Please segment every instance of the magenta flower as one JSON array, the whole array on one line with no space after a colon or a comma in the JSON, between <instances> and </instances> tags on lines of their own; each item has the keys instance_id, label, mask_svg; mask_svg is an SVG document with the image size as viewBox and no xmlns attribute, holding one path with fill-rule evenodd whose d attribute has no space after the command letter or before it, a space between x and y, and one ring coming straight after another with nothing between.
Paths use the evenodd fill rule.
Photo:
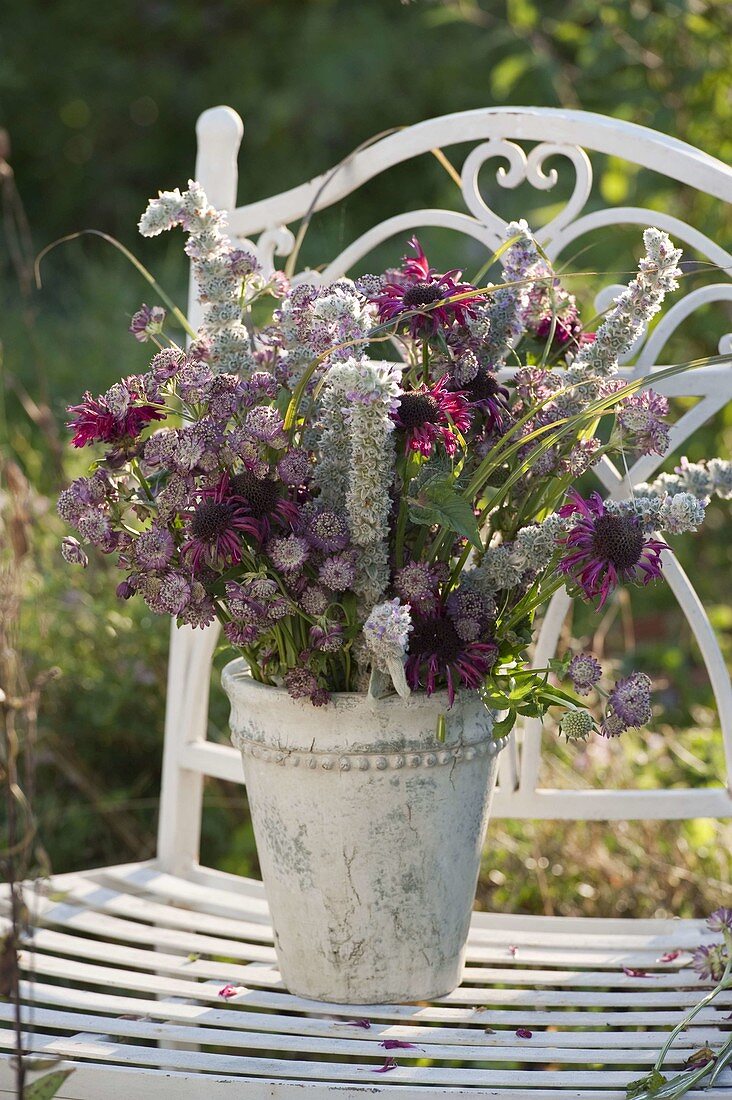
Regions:
<instances>
[{"instance_id":1,"label":"magenta flower","mask_svg":"<svg viewBox=\"0 0 732 1100\"><path fill-rule=\"evenodd\" d=\"M222 481L224 495L238 505L250 519L257 532L258 541L263 542L271 536L273 525L291 528L298 527L300 522L300 514L295 504L281 496L277 483L271 478L258 476L246 468L243 472L231 475L225 474Z\"/></svg>"},{"instance_id":2,"label":"magenta flower","mask_svg":"<svg viewBox=\"0 0 732 1100\"><path fill-rule=\"evenodd\" d=\"M431 456L433 448L437 442L442 442L447 454L452 457L457 449L457 438L452 428L464 433L469 428L471 419L468 401L462 392L451 392L446 388L449 380L447 374L430 387L423 385L418 390L402 393L398 399L398 405L393 415L396 424L404 430L406 438L406 453L410 450L417 451L427 458Z\"/></svg>"},{"instance_id":3,"label":"magenta flower","mask_svg":"<svg viewBox=\"0 0 732 1100\"><path fill-rule=\"evenodd\" d=\"M236 500L225 496L225 484L222 480L213 490L206 490L187 517L186 528L187 540L181 545L181 552L195 572L206 566L214 568L221 563L237 564L242 558L242 535L259 539L259 528L256 522Z\"/></svg>"},{"instance_id":4,"label":"magenta flower","mask_svg":"<svg viewBox=\"0 0 732 1100\"><path fill-rule=\"evenodd\" d=\"M124 388L125 398L122 402L116 401L110 403L110 393L94 398L87 390L80 404L68 407L72 419L66 424L73 431L72 445L78 448L98 442L117 443L136 438L150 421L165 419L165 413L148 404L135 404L139 394L120 383L115 389Z\"/></svg>"},{"instance_id":5,"label":"magenta flower","mask_svg":"<svg viewBox=\"0 0 732 1100\"><path fill-rule=\"evenodd\" d=\"M571 576L588 599L599 597L598 609L603 606L611 592L622 582L639 582L646 584L662 575L661 551L668 548L664 542L644 536L639 518L633 515L609 513L597 492L585 501L576 491L570 490L570 503L559 509L559 515L566 517L577 517L575 525L559 542L566 547L566 553L558 567L561 572Z\"/></svg>"},{"instance_id":6,"label":"magenta flower","mask_svg":"<svg viewBox=\"0 0 732 1100\"><path fill-rule=\"evenodd\" d=\"M493 641L464 641L459 635L453 622L442 610L432 615L414 614L412 618L413 628L409 638L408 654L405 667L406 679L413 692L423 686L429 696L440 687L438 680L446 681L450 706L454 701L457 683L475 691L481 686L497 656L498 648Z\"/></svg>"},{"instance_id":7,"label":"magenta flower","mask_svg":"<svg viewBox=\"0 0 732 1100\"><path fill-rule=\"evenodd\" d=\"M509 402L510 394L508 389L500 383L494 373L481 367L474 377L464 385L465 395L470 404L479 408L485 416L487 429L501 431L507 418L509 418Z\"/></svg>"},{"instance_id":8,"label":"magenta flower","mask_svg":"<svg viewBox=\"0 0 732 1100\"><path fill-rule=\"evenodd\" d=\"M416 253L416 257L404 257L404 263L401 269L390 274L380 291L372 299L378 307L380 322L385 323L397 319L404 313L414 314L405 318L400 326L415 339L426 339L449 328L455 323L462 325L475 314L475 304L484 300L472 284L459 282L462 272L456 269L440 275L431 267L417 238L413 237L409 243ZM444 300L463 293L467 296L451 303Z\"/></svg>"}]
</instances>

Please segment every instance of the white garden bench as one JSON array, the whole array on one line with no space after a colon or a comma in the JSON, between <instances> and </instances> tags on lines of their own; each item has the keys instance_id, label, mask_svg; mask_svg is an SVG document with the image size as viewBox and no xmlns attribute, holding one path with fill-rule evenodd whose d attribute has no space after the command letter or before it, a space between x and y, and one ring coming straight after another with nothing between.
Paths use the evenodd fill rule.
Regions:
<instances>
[{"instance_id":1,"label":"white garden bench","mask_svg":"<svg viewBox=\"0 0 732 1100\"><path fill-rule=\"evenodd\" d=\"M153 1097L193 1100L390 1096L395 1100L429 1100L444 1096L622 1100L625 1083L648 1072L665 1033L700 996L698 978L683 964L704 935L702 921L550 918L475 914L462 988L432 1004L360 1006L317 1004L289 995L279 980L262 884L199 865L199 841L205 776L242 783L241 759L235 749L207 740L208 685L217 631L197 632L173 629L170 657L158 855L150 862L61 875L27 891L26 901L38 928L22 949L25 1048L76 1068L57 1095L70 1100ZM499 158L498 186L552 189L560 169L544 167L548 157L576 174L572 197L538 235L551 258L596 229L623 224L658 225L689 250L729 273L732 257L716 242L672 216L630 206L582 213L593 183L587 150L619 157L727 202L732 201L732 171L719 161L679 141L632 124L581 112L530 108L473 110L427 121L384 138L358 154L325 184L326 176L267 200L236 208L238 152L243 124L234 111L220 106L201 115L196 174L214 204L229 211L231 235L255 247L265 267L294 247L289 227L310 209L330 206L391 165L455 143L478 143L462 166L462 187L467 213L424 209L389 218L348 246L320 273L301 276L326 281L345 273L378 243L396 236L396 250L412 229L446 226L494 249L505 225L486 203L478 187L478 171L491 158ZM530 723L503 757L493 814L505 817L614 820L732 816L732 794L728 786L690 790L550 790L538 788L541 742L539 724ZM694 632L711 678L725 739L727 775L732 776L732 687L709 620L682 568L670 557L664 572ZM700 398L672 430L674 448L719 410L732 394L732 370L714 365L663 383L663 392ZM638 372L653 371L674 328L703 303L732 301L732 284L721 269L713 285L682 292L635 356ZM705 1042L720 1044L732 1005L730 994L702 1013L673 1049L676 1067ZM12 1004L0 1001L0 1096L14 1096ZM539 665L553 652L569 604L565 594L555 595L538 644ZM698 1100L729 1100L732 1077L729 1069L712 1091L689 1093ZM414 1042L420 1049L391 1051L399 1066L382 1074L388 1038ZM597 473L610 494L624 492L619 473L607 463ZM661 460L646 456L630 471L636 483L651 476ZM232 1000L218 994L227 983L240 988ZM719 350L732 352L732 337L725 336ZM661 964L663 954L680 951L679 958ZM532 1030L531 1039L515 1034L520 1027ZM192 323L200 316L192 294ZM650 969L647 978L626 972Z\"/></svg>"}]
</instances>

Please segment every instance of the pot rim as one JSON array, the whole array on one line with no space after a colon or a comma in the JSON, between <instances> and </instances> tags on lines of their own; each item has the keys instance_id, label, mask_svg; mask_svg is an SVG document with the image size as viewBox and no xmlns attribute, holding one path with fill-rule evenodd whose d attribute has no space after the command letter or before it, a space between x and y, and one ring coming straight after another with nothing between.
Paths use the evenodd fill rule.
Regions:
<instances>
[{"instance_id":1,"label":"pot rim","mask_svg":"<svg viewBox=\"0 0 732 1100\"><path fill-rule=\"evenodd\" d=\"M331 692L329 702L317 710L336 709L339 705L351 708L355 704L368 704L376 709L391 707L400 709L411 708L426 708L447 713L452 709L449 703L447 689L429 694L423 691L414 692L406 699L396 694L377 699L370 697L367 692ZM222 670L221 677L225 690L227 683L245 686L248 690L265 692L270 700L278 696L293 705L313 707L309 700L295 700L283 686L265 684L253 678L244 657L238 657L227 663ZM456 692L456 703L465 698L479 699L478 692L462 688Z\"/></svg>"}]
</instances>

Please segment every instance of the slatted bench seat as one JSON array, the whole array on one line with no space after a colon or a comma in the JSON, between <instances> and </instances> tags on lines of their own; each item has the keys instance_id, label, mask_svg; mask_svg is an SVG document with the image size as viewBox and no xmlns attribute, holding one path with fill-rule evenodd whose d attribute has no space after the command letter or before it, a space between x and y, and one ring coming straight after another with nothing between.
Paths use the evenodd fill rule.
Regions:
<instances>
[{"instance_id":1,"label":"slatted bench seat","mask_svg":"<svg viewBox=\"0 0 732 1100\"><path fill-rule=\"evenodd\" d=\"M513 1100L624 1100L626 1083L647 1073L665 1036L701 993L688 953L708 936L702 921L474 915L463 982L457 991L430 1004L361 1006L319 1004L290 995L279 979L263 885L199 865L203 784L207 775L242 783L241 761L233 748L207 740L208 689L217 630L173 629L170 655L158 850L156 861L55 876L48 882L26 885L25 900L34 930L21 943L22 1043L38 1074L42 1055L74 1069L58 1093L60 1100L167 1097L183 1100L282 1100L387 1096L395 1100L434 1100L438 1097L492 1097ZM558 176L544 161L562 157L576 172L572 198L537 235L552 259L588 232L620 224L656 224L720 268L720 280L682 295L634 354L637 372L652 372L676 327L699 305L732 301L732 255L675 216L634 207L583 211L593 183L587 150L617 156L728 202L732 200L732 170L697 149L632 124L578 112L524 108L469 111L412 126L355 155L343 170L262 202L236 207L236 160L242 133L239 116L222 106L199 119L197 176L214 204L229 211L232 237L255 249L265 269L295 247L288 224L337 201L387 167L441 146L479 141L462 166L462 190L469 214L424 209L389 218L349 245L321 273L301 272L297 278L325 282L347 272L379 242L425 226L451 227L493 250L500 241L505 224L484 200L478 185L479 170L494 156L509 165L496 176L498 186L551 188ZM730 785L695 790L561 791L540 788L541 728L529 721L502 754L494 816L602 819L732 816ZM725 745L728 778L732 773L732 687L716 637L690 580L673 558L664 571L699 643L715 694ZM699 399L671 430L674 449L724 405L732 393L732 372L725 364L664 382L664 392ZM719 1047L732 1028L732 993L701 1012L675 1045L666 1064L676 1070L705 1043ZM13 1005L0 1003L0 1096L15 1096ZM553 598L536 648L537 665L553 654L570 601L562 592ZM690 1092L689 1100L729 1100L732 1074L728 1068L712 1090ZM610 495L625 492L626 479L606 461L596 472ZM646 455L629 472L636 483L652 476L660 461ZM0 936L8 930L10 905L7 887L0 887ZM201 318L192 288L189 316L194 326ZM613 287L598 296L598 309L608 305ZM720 340L720 352L732 352L730 334Z\"/></svg>"},{"instance_id":2,"label":"slatted bench seat","mask_svg":"<svg viewBox=\"0 0 732 1100\"><path fill-rule=\"evenodd\" d=\"M264 893L259 882L201 869L186 877L169 875L150 862L57 877L27 900L41 926L23 948L21 962L28 1029L24 1040L28 1051L62 1058L78 1066L59 1096L97 1100L109 1096L198 1098L363 1095L385 1090L398 1097L490 1096L621 1099L627 1081L648 1072L666 1032L699 997L699 978L688 967L689 951L706 938L702 922L670 920L603 920L475 914L463 982L457 991L430 1004L362 1006L317 1004L288 994L279 979ZM668 1063L676 1068L705 1043L719 1046L730 1029L731 992L700 1014L674 1047ZM12 1004L0 1004L2 1050L13 1046ZM732 1083L730 1070L714 1090L689 1096L727 1100ZM389 1040L408 1042L419 1048L384 1049ZM14 1095L1 1077L0 1095ZM229 998L220 995L229 986L237 991ZM398 1066L383 1072L391 1057Z\"/></svg>"}]
</instances>

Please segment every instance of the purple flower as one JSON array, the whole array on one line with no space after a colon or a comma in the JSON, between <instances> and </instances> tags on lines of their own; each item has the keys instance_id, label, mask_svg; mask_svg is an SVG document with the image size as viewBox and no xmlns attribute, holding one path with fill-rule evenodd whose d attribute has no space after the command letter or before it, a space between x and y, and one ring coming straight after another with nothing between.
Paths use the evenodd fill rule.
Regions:
<instances>
[{"instance_id":1,"label":"purple flower","mask_svg":"<svg viewBox=\"0 0 732 1100\"><path fill-rule=\"evenodd\" d=\"M273 526L294 528L300 525L300 512L295 504L281 496L278 483L268 477L260 477L246 468L243 472L223 476L221 492L223 496L236 502L250 518L257 533L257 538L261 543L270 537Z\"/></svg>"},{"instance_id":2,"label":"purple flower","mask_svg":"<svg viewBox=\"0 0 732 1100\"><path fill-rule=\"evenodd\" d=\"M441 609L431 615L414 614L413 619L413 629L409 638L408 655L405 668L406 678L411 690L416 691L423 685L429 696L439 688L438 680L445 679L450 705L454 702L457 682L474 691L481 686L497 656L498 648L494 642L462 641L452 620Z\"/></svg>"},{"instance_id":3,"label":"purple flower","mask_svg":"<svg viewBox=\"0 0 732 1100\"><path fill-rule=\"evenodd\" d=\"M570 490L570 503L559 509L559 516L576 518L575 526L558 542L566 547L566 552L558 567L561 572L571 576L588 599L600 597L598 607L602 607L613 590L621 582L639 581L644 584L661 576L662 566L660 554L668 546L657 539L645 539L639 518L632 514L618 514L607 512L599 494L595 493L586 501L575 490Z\"/></svg>"},{"instance_id":4,"label":"purple flower","mask_svg":"<svg viewBox=\"0 0 732 1100\"><path fill-rule=\"evenodd\" d=\"M727 932L732 933L732 908L728 907L720 907L711 914L707 920L707 925L710 931L715 932Z\"/></svg>"},{"instance_id":5,"label":"purple flower","mask_svg":"<svg viewBox=\"0 0 732 1100\"><path fill-rule=\"evenodd\" d=\"M470 404L479 408L485 416L487 429L499 431L503 429L505 421L510 417L509 406L509 390L499 382L495 374L484 368L480 368L473 378L461 387Z\"/></svg>"},{"instance_id":6,"label":"purple flower","mask_svg":"<svg viewBox=\"0 0 732 1100\"><path fill-rule=\"evenodd\" d=\"M350 536L348 525L345 516L329 510L318 511L309 521L305 534L311 544L317 549L327 552L333 552L345 549L349 542Z\"/></svg>"},{"instance_id":7,"label":"purple flower","mask_svg":"<svg viewBox=\"0 0 732 1100\"><path fill-rule=\"evenodd\" d=\"M136 564L143 570L157 570L164 569L172 559L175 549L174 541L168 530L154 524L148 530L141 533L135 541L133 552Z\"/></svg>"},{"instance_id":8,"label":"purple flower","mask_svg":"<svg viewBox=\"0 0 732 1100\"><path fill-rule=\"evenodd\" d=\"M410 562L396 571L394 581L395 590L403 602L408 603L416 610L425 613L433 612L437 605L437 597L438 579L435 570L428 562Z\"/></svg>"},{"instance_id":9,"label":"purple flower","mask_svg":"<svg viewBox=\"0 0 732 1100\"><path fill-rule=\"evenodd\" d=\"M431 267L417 238L413 237L409 243L416 253L416 258L404 257L404 264L400 270L389 273L379 291L372 299L378 307L380 322L385 323L401 318L403 314L413 314L400 320L400 328L416 339L426 339L450 328L453 324L464 325L475 312L475 304L485 300L471 284L459 282L462 273L454 268L441 276ZM456 295L466 295L458 301L444 301Z\"/></svg>"},{"instance_id":10,"label":"purple flower","mask_svg":"<svg viewBox=\"0 0 732 1100\"><path fill-rule=\"evenodd\" d=\"M714 945L702 945L695 950L692 957L692 966L697 972L700 978L720 982L729 961L729 954L726 944L719 943Z\"/></svg>"},{"instance_id":11,"label":"purple flower","mask_svg":"<svg viewBox=\"0 0 732 1100\"><path fill-rule=\"evenodd\" d=\"M191 587L188 580L180 574L171 571L164 574L161 578L161 583L155 598L151 603L155 611L166 614L179 615L191 600Z\"/></svg>"},{"instance_id":12,"label":"purple flower","mask_svg":"<svg viewBox=\"0 0 732 1100\"><path fill-rule=\"evenodd\" d=\"M314 649L324 652L335 652L342 648L343 642L343 628L337 623L327 622L324 627L317 624L311 626L309 633L310 640Z\"/></svg>"},{"instance_id":13,"label":"purple flower","mask_svg":"<svg viewBox=\"0 0 732 1100\"><path fill-rule=\"evenodd\" d=\"M187 540L181 545L181 554L186 557L194 571L199 571L204 565L213 568L222 563L238 563L242 558L242 535L258 538L259 530L255 523L234 500L224 498L221 482L215 489L204 494L188 515L186 526Z\"/></svg>"},{"instance_id":14,"label":"purple flower","mask_svg":"<svg viewBox=\"0 0 732 1100\"><path fill-rule=\"evenodd\" d=\"M325 587L335 592L347 591L354 583L356 576L356 565L353 552L349 551L326 558L321 565L319 572L319 579Z\"/></svg>"},{"instance_id":15,"label":"purple flower","mask_svg":"<svg viewBox=\"0 0 732 1100\"><path fill-rule=\"evenodd\" d=\"M82 402L67 409L73 418L66 424L73 432L72 445L79 448L96 442L117 443L136 438L147 424L154 420L165 420L165 413L147 404L134 405L138 395L134 390L126 389L127 400L120 403L116 389L114 395L111 391L95 399L89 391L85 392Z\"/></svg>"},{"instance_id":16,"label":"purple flower","mask_svg":"<svg viewBox=\"0 0 732 1100\"><path fill-rule=\"evenodd\" d=\"M287 537L275 538L267 543L265 550L276 569L280 570L285 573L296 573L300 571L309 557L310 548L307 540L303 537L293 534Z\"/></svg>"},{"instance_id":17,"label":"purple flower","mask_svg":"<svg viewBox=\"0 0 732 1100\"><path fill-rule=\"evenodd\" d=\"M307 451L295 448L286 452L277 465L277 471L281 479L286 485L295 487L303 484L310 475L310 460Z\"/></svg>"},{"instance_id":18,"label":"purple flower","mask_svg":"<svg viewBox=\"0 0 732 1100\"><path fill-rule=\"evenodd\" d=\"M116 594L118 598L126 600L131 598L135 593L136 589L129 579L126 579L119 584L116 589Z\"/></svg>"},{"instance_id":19,"label":"purple flower","mask_svg":"<svg viewBox=\"0 0 732 1100\"><path fill-rule=\"evenodd\" d=\"M515 1033L517 1037L525 1039L531 1039L533 1034L531 1030L522 1027L517 1029Z\"/></svg>"},{"instance_id":20,"label":"purple flower","mask_svg":"<svg viewBox=\"0 0 732 1100\"><path fill-rule=\"evenodd\" d=\"M88 564L88 557L78 540L72 536L64 536L61 542L61 553L65 561L70 564L76 564L81 565L85 569Z\"/></svg>"},{"instance_id":21,"label":"purple flower","mask_svg":"<svg viewBox=\"0 0 732 1100\"><path fill-rule=\"evenodd\" d=\"M357 1027L362 1029L367 1030L371 1028L371 1023L368 1019L363 1018L359 1019L352 1019L345 1022L347 1026Z\"/></svg>"},{"instance_id":22,"label":"purple flower","mask_svg":"<svg viewBox=\"0 0 732 1100\"><path fill-rule=\"evenodd\" d=\"M299 597L299 602L305 614L313 616L321 616L326 612L331 600L331 596L322 588L316 585L312 585L305 588Z\"/></svg>"},{"instance_id":23,"label":"purple flower","mask_svg":"<svg viewBox=\"0 0 732 1100\"><path fill-rule=\"evenodd\" d=\"M417 451L426 458L430 458L435 444L441 441L449 457L456 453L458 441L453 429L463 433L469 429L471 419L468 401L462 392L452 392L447 389L449 379L446 375L430 387L423 385L417 390L403 393L397 398L398 405L393 415L396 425L405 432L405 451Z\"/></svg>"},{"instance_id":24,"label":"purple flower","mask_svg":"<svg viewBox=\"0 0 732 1100\"><path fill-rule=\"evenodd\" d=\"M393 1040L386 1039L379 1043L380 1046L387 1050L398 1049L408 1049L421 1050L424 1049L412 1043L404 1041L391 1039Z\"/></svg>"},{"instance_id":25,"label":"purple flower","mask_svg":"<svg viewBox=\"0 0 732 1100\"><path fill-rule=\"evenodd\" d=\"M291 697L296 700L313 698L319 690L317 679L315 675L311 670L301 667L297 667L288 670L285 674L284 683Z\"/></svg>"},{"instance_id":26,"label":"purple flower","mask_svg":"<svg viewBox=\"0 0 732 1100\"><path fill-rule=\"evenodd\" d=\"M474 588L465 585L449 595L446 606L459 637L466 642L476 641L488 631L489 627L495 623L497 609L494 599Z\"/></svg>"},{"instance_id":27,"label":"purple flower","mask_svg":"<svg viewBox=\"0 0 732 1100\"><path fill-rule=\"evenodd\" d=\"M587 696L595 685L601 679L602 673L601 665L593 655L583 653L574 655L566 671L576 692L582 696Z\"/></svg>"},{"instance_id":28,"label":"purple flower","mask_svg":"<svg viewBox=\"0 0 732 1100\"><path fill-rule=\"evenodd\" d=\"M668 414L669 406L667 398L649 388L630 395L623 400L618 413L618 422L633 438L635 444L642 453L664 455L669 448L669 427L662 419Z\"/></svg>"},{"instance_id":29,"label":"purple flower","mask_svg":"<svg viewBox=\"0 0 732 1100\"><path fill-rule=\"evenodd\" d=\"M144 304L132 317L129 331L141 342L146 342L151 336L161 332L167 312L160 306L149 307Z\"/></svg>"},{"instance_id":30,"label":"purple flower","mask_svg":"<svg viewBox=\"0 0 732 1100\"><path fill-rule=\"evenodd\" d=\"M288 438L284 428L284 423L277 409L269 406L256 406L246 415L245 430L249 438L266 443L275 448L281 449L287 445Z\"/></svg>"},{"instance_id":31,"label":"purple flower","mask_svg":"<svg viewBox=\"0 0 732 1100\"><path fill-rule=\"evenodd\" d=\"M609 716L612 720L606 730L604 722L601 731L605 736L613 736L627 728L638 728L646 723L652 716L651 699L651 680L645 673L633 673L632 675L617 682L608 697L608 706ZM623 730L617 729L618 722L622 723Z\"/></svg>"}]
</instances>

